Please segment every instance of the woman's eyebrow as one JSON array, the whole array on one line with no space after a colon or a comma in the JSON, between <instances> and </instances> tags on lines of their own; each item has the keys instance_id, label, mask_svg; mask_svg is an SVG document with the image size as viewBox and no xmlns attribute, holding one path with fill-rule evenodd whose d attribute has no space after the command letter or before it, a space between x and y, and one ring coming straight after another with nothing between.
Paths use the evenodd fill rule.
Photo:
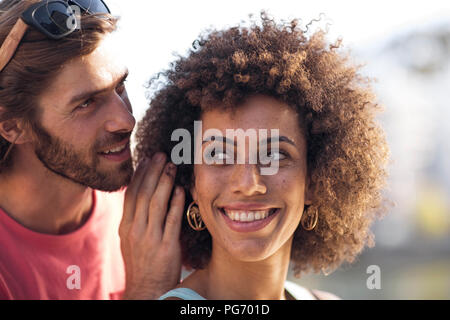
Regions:
<instances>
[{"instance_id":1,"label":"woman's eyebrow","mask_svg":"<svg viewBox=\"0 0 450 320\"><path fill-rule=\"evenodd\" d=\"M214 141L225 142L225 143L234 145L237 143L227 138L222 136L217 136L213 135L206 138L202 141L202 145L203 144L207 142Z\"/></svg>"},{"instance_id":2,"label":"woman's eyebrow","mask_svg":"<svg viewBox=\"0 0 450 320\"><path fill-rule=\"evenodd\" d=\"M294 146L296 146L295 142L287 137L285 136L277 136L273 137L269 137L265 140L260 140L260 145L264 143L264 145L269 143L273 140L277 140L280 142L285 142L290 144ZM210 136L204 139L202 143L203 144L207 142L214 141L216 141L225 142L229 144L236 145L236 141L233 141L225 137L219 136Z\"/></svg>"},{"instance_id":3,"label":"woman's eyebrow","mask_svg":"<svg viewBox=\"0 0 450 320\"><path fill-rule=\"evenodd\" d=\"M277 136L273 137L269 137L265 140L263 140L259 143L262 144L267 144L272 142L272 140L278 140L280 142L285 142L290 144L294 146L296 146L295 142L287 137L285 136Z\"/></svg>"}]
</instances>

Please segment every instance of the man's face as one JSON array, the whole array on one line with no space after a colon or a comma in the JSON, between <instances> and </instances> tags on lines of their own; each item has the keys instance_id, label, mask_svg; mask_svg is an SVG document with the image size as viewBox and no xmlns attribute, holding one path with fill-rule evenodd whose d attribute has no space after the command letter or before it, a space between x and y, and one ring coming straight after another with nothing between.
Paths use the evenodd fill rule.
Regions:
<instances>
[{"instance_id":1,"label":"man's face","mask_svg":"<svg viewBox=\"0 0 450 320\"><path fill-rule=\"evenodd\" d=\"M77 59L66 64L60 73L39 99L40 114L33 125L33 132L35 136L34 149L36 155L46 168L57 174L80 184L96 189L107 191L114 191L128 184L131 178L133 171L130 148L130 138L135 122L130 104L124 84L128 72L120 63L118 58L114 55L115 51L111 39L107 38L101 42L98 48L91 54Z\"/></svg>"}]
</instances>

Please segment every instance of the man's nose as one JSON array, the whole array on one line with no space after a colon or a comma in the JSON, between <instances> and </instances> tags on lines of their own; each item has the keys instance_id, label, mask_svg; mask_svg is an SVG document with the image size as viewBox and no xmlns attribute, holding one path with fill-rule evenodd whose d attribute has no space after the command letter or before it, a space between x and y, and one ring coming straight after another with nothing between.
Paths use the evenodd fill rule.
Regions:
<instances>
[{"instance_id":1,"label":"man's nose","mask_svg":"<svg viewBox=\"0 0 450 320\"><path fill-rule=\"evenodd\" d=\"M107 112L107 120L105 124L105 129L109 132L131 132L134 128L136 121L133 115L130 103L128 98L122 98L118 93L114 93L110 100L108 107L106 108Z\"/></svg>"},{"instance_id":2,"label":"man's nose","mask_svg":"<svg viewBox=\"0 0 450 320\"><path fill-rule=\"evenodd\" d=\"M233 169L231 185L232 190L231 191L235 193L240 193L246 196L251 196L261 194L265 194L267 191L267 187L264 182L260 174L258 165L254 164L236 164Z\"/></svg>"}]
</instances>

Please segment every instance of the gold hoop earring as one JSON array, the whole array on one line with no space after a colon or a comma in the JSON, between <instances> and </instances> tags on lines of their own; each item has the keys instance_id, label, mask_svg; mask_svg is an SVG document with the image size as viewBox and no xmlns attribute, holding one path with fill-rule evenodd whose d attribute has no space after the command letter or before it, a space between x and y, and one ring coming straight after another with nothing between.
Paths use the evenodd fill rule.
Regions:
<instances>
[{"instance_id":1,"label":"gold hoop earring","mask_svg":"<svg viewBox=\"0 0 450 320\"><path fill-rule=\"evenodd\" d=\"M201 231L205 229L206 228L200 214L198 206L194 203L196 202L194 200L189 206L186 213L188 222L191 228L196 231Z\"/></svg>"},{"instance_id":2,"label":"gold hoop earring","mask_svg":"<svg viewBox=\"0 0 450 320\"><path fill-rule=\"evenodd\" d=\"M302 226L306 231L310 231L314 229L316 227L318 220L318 208L316 207L314 207L314 213L312 217L311 217L310 213L312 206L310 206L304 211L304 215L306 213L307 218L303 218L302 216L301 222ZM309 220L308 218L309 216Z\"/></svg>"}]
</instances>

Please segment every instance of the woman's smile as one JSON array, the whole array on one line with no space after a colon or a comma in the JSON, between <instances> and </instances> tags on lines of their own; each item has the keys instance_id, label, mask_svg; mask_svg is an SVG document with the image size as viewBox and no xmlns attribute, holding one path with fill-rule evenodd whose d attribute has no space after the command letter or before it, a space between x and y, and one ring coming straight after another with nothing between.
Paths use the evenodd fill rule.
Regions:
<instances>
[{"instance_id":1,"label":"woman's smile","mask_svg":"<svg viewBox=\"0 0 450 320\"><path fill-rule=\"evenodd\" d=\"M223 218L230 229L237 232L252 232L257 231L265 227L277 216L280 211L280 208L274 208L262 210L229 210L225 208L219 208Z\"/></svg>"},{"instance_id":2,"label":"woman's smile","mask_svg":"<svg viewBox=\"0 0 450 320\"><path fill-rule=\"evenodd\" d=\"M237 232L253 232L264 228L271 222L280 211L279 207L271 205L259 203L241 202L235 202L220 206L218 208L221 214L220 215L230 229Z\"/></svg>"}]
</instances>

